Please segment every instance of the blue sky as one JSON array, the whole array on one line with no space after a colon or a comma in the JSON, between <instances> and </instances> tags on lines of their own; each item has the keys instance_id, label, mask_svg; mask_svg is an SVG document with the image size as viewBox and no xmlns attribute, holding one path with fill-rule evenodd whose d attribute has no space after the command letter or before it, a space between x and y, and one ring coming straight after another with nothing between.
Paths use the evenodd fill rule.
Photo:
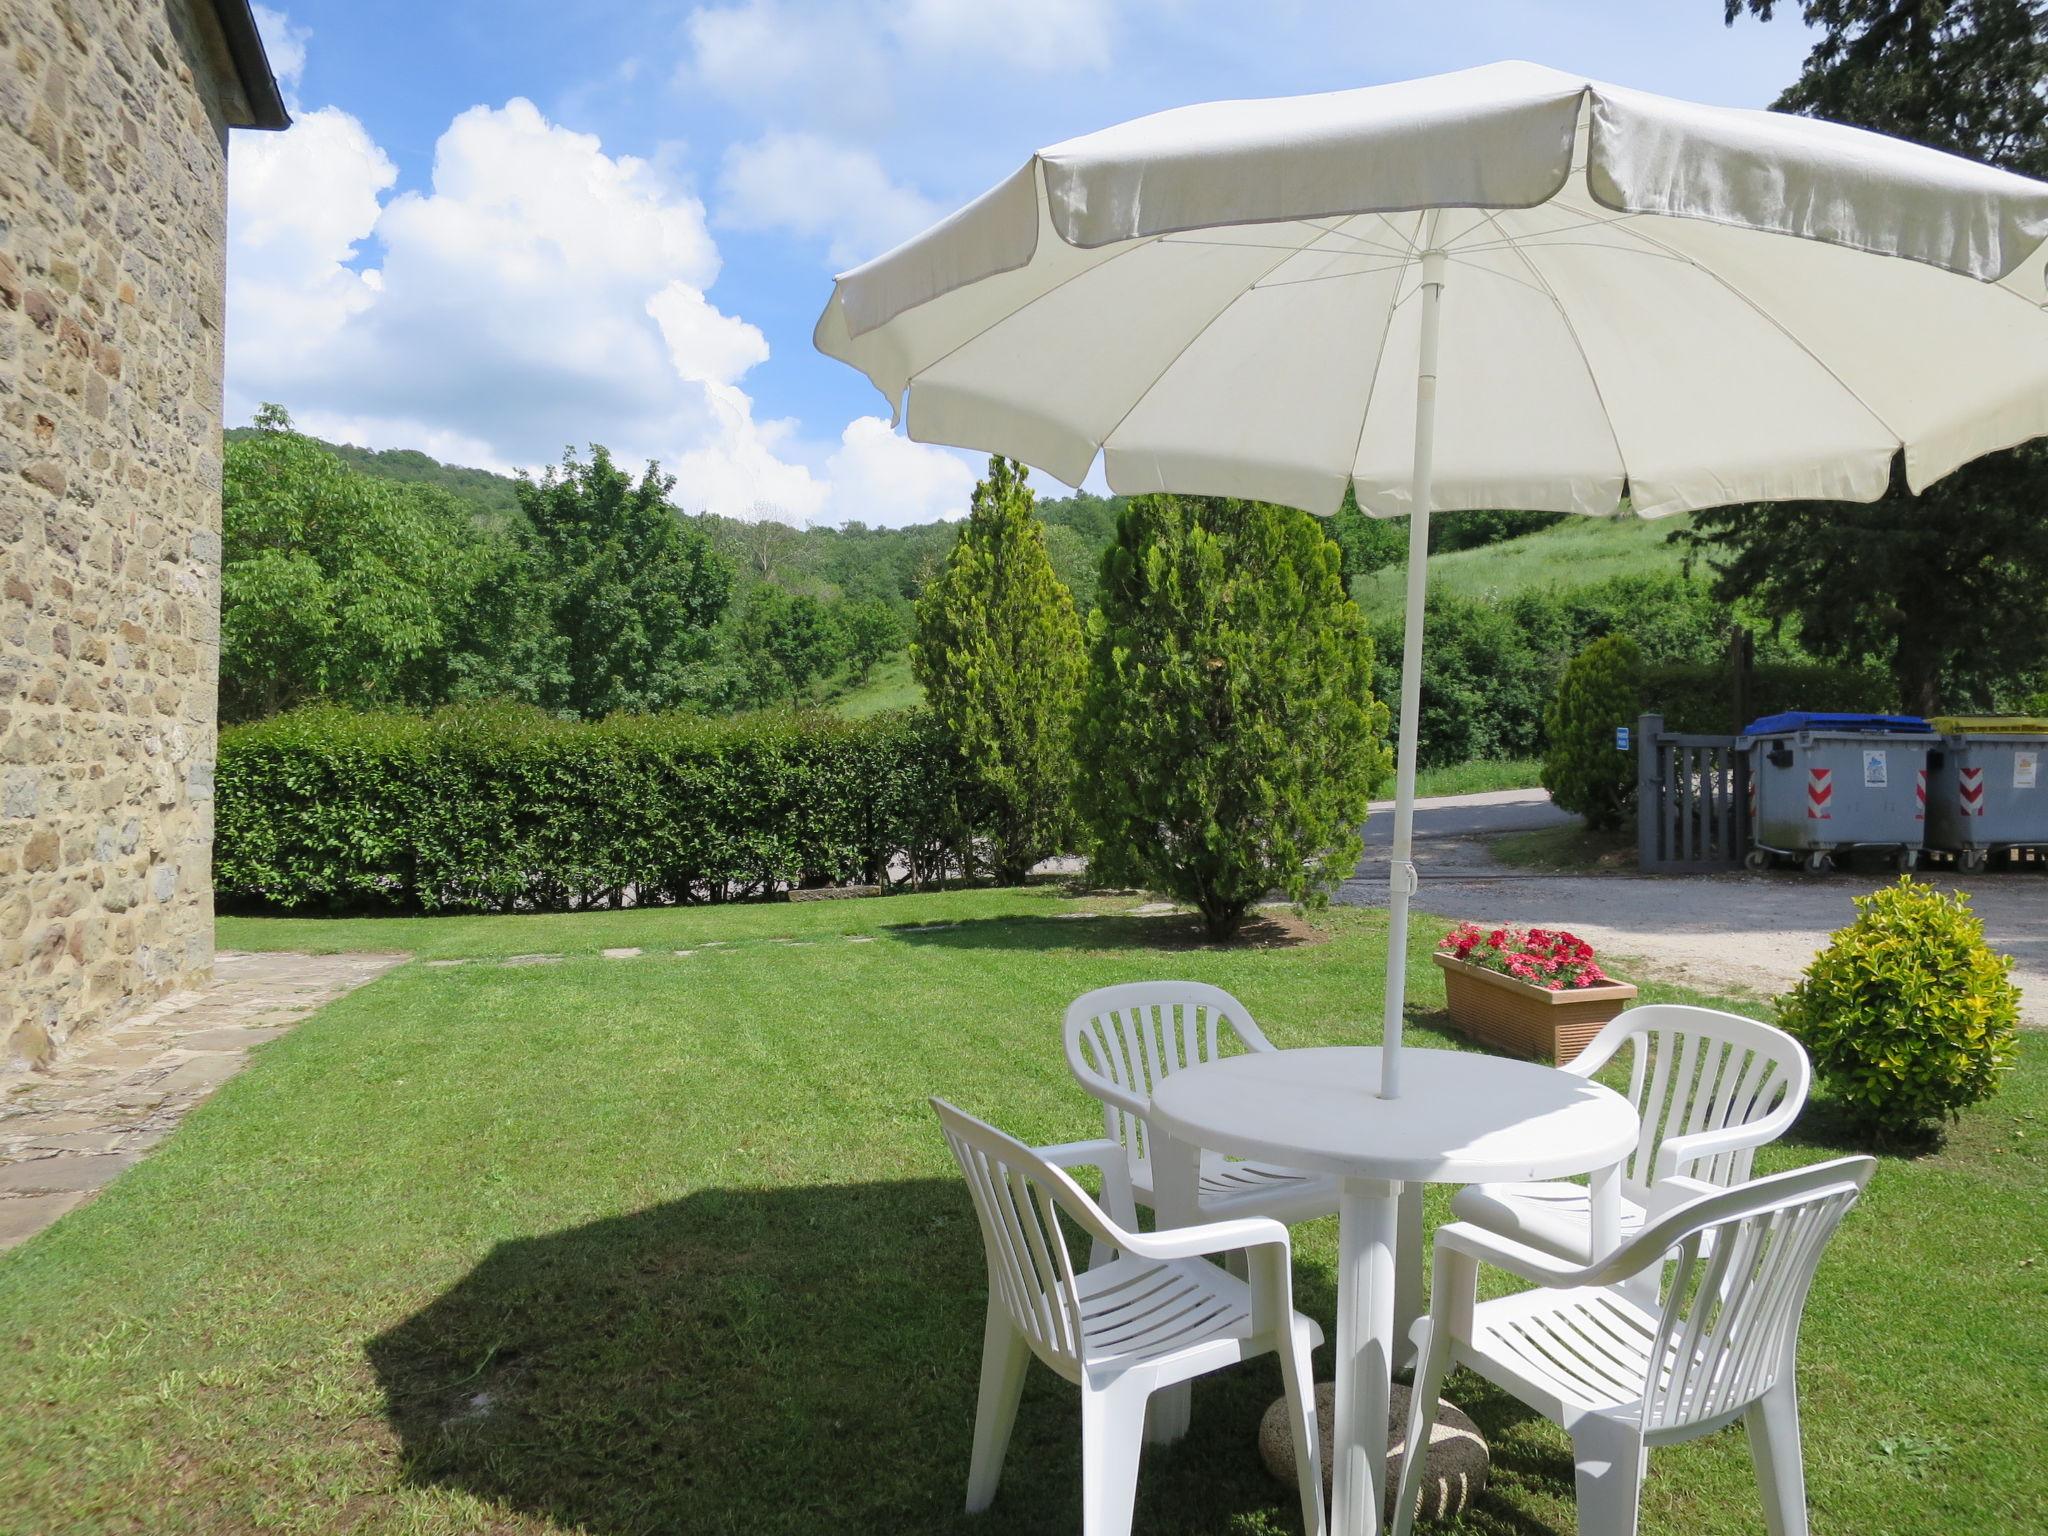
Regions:
<instances>
[{"instance_id":1,"label":"blue sky","mask_svg":"<svg viewBox=\"0 0 2048 1536\"><path fill-rule=\"evenodd\" d=\"M625 458L660 457L686 506L804 520L900 523L964 511L974 460L889 433L886 408L861 378L811 350L809 335L835 270L878 252L991 185L1042 145L1160 108L1208 99L1342 89L1517 57L1703 102L1763 106L1795 76L1810 41L1792 18L1723 27L1719 0L1455 0L1398 5L1352 0L894 0L720 0L707 4L612 0L298 0L258 13L298 125L284 135L236 134L231 156L228 411L231 424L273 398L321 435L503 468L548 462L570 443L604 442Z\"/></svg>"}]
</instances>

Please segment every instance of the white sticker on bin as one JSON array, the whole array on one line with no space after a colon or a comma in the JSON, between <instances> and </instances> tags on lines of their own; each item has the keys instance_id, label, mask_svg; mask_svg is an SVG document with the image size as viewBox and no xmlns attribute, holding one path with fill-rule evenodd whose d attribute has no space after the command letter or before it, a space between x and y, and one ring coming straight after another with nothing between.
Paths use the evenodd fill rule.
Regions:
<instances>
[{"instance_id":1,"label":"white sticker on bin","mask_svg":"<svg viewBox=\"0 0 2048 1536\"><path fill-rule=\"evenodd\" d=\"M1883 750L1864 750L1863 755L1863 778L1866 787L1882 788L1887 786L1887 753Z\"/></svg>"},{"instance_id":2,"label":"white sticker on bin","mask_svg":"<svg viewBox=\"0 0 2048 1536\"><path fill-rule=\"evenodd\" d=\"M2031 789L2037 786L2039 754L2033 751L2019 751L2014 754L2013 789Z\"/></svg>"}]
</instances>

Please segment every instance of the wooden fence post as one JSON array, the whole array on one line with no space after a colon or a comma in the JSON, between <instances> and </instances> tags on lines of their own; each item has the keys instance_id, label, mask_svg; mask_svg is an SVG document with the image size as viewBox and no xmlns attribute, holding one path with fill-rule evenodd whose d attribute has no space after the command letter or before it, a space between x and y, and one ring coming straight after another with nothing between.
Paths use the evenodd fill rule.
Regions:
<instances>
[{"instance_id":1,"label":"wooden fence post","mask_svg":"<svg viewBox=\"0 0 2048 1536\"><path fill-rule=\"evenodd\" d=\"M1659 861L1661 820L1663 815L1661 770L1662 750L1660 743L1664 722L1662 714L1643 714L1638 719L1635 739L1638 767L1637 798L1639 868L1651 871Z\"/></svg>"}]
</instances>

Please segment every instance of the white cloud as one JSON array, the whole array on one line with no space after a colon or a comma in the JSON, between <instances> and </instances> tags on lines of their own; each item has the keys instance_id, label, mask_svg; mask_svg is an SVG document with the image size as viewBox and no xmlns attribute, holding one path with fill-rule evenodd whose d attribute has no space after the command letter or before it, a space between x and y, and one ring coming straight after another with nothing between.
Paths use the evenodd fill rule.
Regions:
<instances>
[{"instance_id":1,"label":"white cloud","mask_svg":"<svg viewBox=\"0 0 2048 1536\"><path fill-rule=\"evenodd\" d=\"M795 108L804 115L843 125L874 124L890 113L889 62L877 27L854 6L835 0L744 0L736 5L695 9L684 26L690 47L678 71L678 82L686 87L707 90L728 101L776 116Z\"/></svg>"},{"instance_id":2,"label":"white cloud","mask_svg":"<svg viewBox=\"0 0 2048 1536\"><path fill-rule=\"evenodd\" d=\"M1104 69L1111 59L1111 0L906 0L891 12L891 27L908 47L939 53L1003 59L1037 70Z\"/></svg>"},{"instance_id":3,"label":"white cloud","mask_svg":"<svg viewBox=\"0 0 2048 1536\"><path fill-rule=\"evenodd\" d=\"M260 4L251 7L261 40L275 78L286 93L295 92L302 79L307 53L306 45L312 34L309 28L294 26L284 14Z\"/></svg>"},{"instance_id":4,"label":"white cloud","mask_svg":"<svg viewBox=\"0 0 2048 1536\"><path fill-rule=\"evenodd\" d=\"M995 64L1041 73L1106 69L1112 58L1114 0L740 0L694 9L684 24L688 47L677 80L779 121L795 118L840 126L872 126L889 118L899 91L906 101L919 94L934 70L950 75L964 64Z\"/></svg>"},{"instance_id":5,"label":"white cloud","mask_svg":"<svg viewBox=\"0 0 2048 1536\"><path fill-rule=\"evenodd\" d=\"M647 301L646 310L656 320L678 376L701 383L731 385L753 367L767 360L770 349L760 330L748 323L721 313L699 291L679 280L670 282Z\"/></svg>"},{"instance_id":6,"label":"white cloud","mask_svg":"<svg viewBox=\"0 0 2048 1536\"><path fill-rule=\"evenodd\" d=\"M239 418L261 399L283 400L309 430L377 446L411 446L464 463L497 468L553 462L566 445L605 441L625 464L658 457L682 477L677 494L690 505L737 513L764 499L812 517L824 510L830 488L783 450L797 440L794 423L758 423L739 381L770 354L761 331L706 298L721 265L702 204L649 161L606 154L597 138L553 124L529 102L516 98L501 108L475 107L455 117L436 145L431 188L385 199L396 171L357 121L334 107L304 114L286 134L238 139L231 183L230 284L230 410ZM358 253L375 243L377 266L357 271Z\"/></svg>"},{"instance_id":7,"label":"white cloud","mask_svg":"<svg viewBox=\"0 0 2048 1536\"><path fill-rule=\"evenodd\" d=\"M315 370L340 333L378 300L375 276L352 269L360 245L370 237L382 212L380 197L396 181L396 169L355 118L333 107L300 113L287 133L240 135L233 145L229 191L231 324L228 331L229 375L249 379Z\"/></svg>"},{"instance_id":8,"label":"white cloud","mask_svg":"<svg viewBox=\"0 0 2048 1536\"><path fill-rule=\"evenodd\" d=\"M978 474L967 458L954 450L916 443L898 434L880 417L866 416L849 423L826 466L832 490L831 511L835 520L857 519L870 525L892 526L965 516Z\"/></svg>"},{"instance_id":9,"label":"white cloud","mask_svg":"<svg viewBox=\"0 0 2048 1536\"><path fill-rule=\"evenodd\" d=\"M827 240L829 262L842 270L883 252L934 223L941 214L938 206L911 188L892 181L874 154L811 132L773 132L751 143L730 145L725 152L719 184L719 222L742 230L783 230L805 238Z\"/></svg>"},{"instance_id":10,"label":"white cloud","mask_svg":"<svg viewBox=\"0 0 2048 1536\"><path fill-rule=\"evenodd\" d=\"M749 397L728 385L706 385L705 393L719 426L712 440L677 457L672 467L677 479L676 499L690 511L707 510L734 517L771 516L779 520L801 524L819 519L826 511L832 490L804 465L780 456L794 444L797 423L789 420L755 422Z\"/></svg>"},{"instance_id":11,"label":"white cloud","mask_svg":"<svg viewBox=\"0 0 2048 1536\"><path fill-rule=\"evenodd\" d=\"M708 298L722 266L703 203L660 162L607 153L598 139L551 122L528 100L460 112L437 141L429 187L391 195L398 172L358 120L334 106L301 113L286 133L237 137L230 180L229 419L246 420L259 400L283 401L305 431L372 447L414 447L450 462L501 470L556 462L565 446L605 442L628 467L656 457L677 477L676 499L690 510L898 524L964 512L975 475L963 455L911 443L871 416L819 441L792 419L759 419L743 380L771 354L761 330ZM730 208L747 227L795 228L862 255L923 225L933 210L914 193L892 186L872 157L822 138L785 134L748 147L728 160ZM792 187L829 193L815 207L793 199ZM297 36L282 15L271 18L280 35Z\"/></svg>"}]
</instances>

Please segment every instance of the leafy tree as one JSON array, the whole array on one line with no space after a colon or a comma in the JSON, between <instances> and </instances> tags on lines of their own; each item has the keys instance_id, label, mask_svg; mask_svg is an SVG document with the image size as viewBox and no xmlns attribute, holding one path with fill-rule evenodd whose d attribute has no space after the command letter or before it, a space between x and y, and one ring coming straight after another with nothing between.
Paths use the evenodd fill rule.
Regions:
<instances>
[{"instance_id":1,"label":"leafy tree","mask_svg":"<svg viewBox=\"0 0 2048 1536\"><path fill-rule=\"evenodd\" d=\"M1566 668L1545 717L1546 747L1541 781L1559 807L1580 814L1593 829L1616 829L1624 822L1634 797L1636 770L1635 753L1615 749L1616 729L1633 723L1641 707L1644 679L1643 654L1630 635L1616 634L1589 644Z\"/></svg>"},{"instance_id":2,"label":"leafy tree","mask_svg":"<svg viewBox=\"0 0 2048 1536\"><path fill-rule=\"evenodd\" d=\"M650 462L637 482L614 464L607 450L594 444L587 463L571 451L537 481L521 477L517 494L529 527L521 535L519 558L506 569L499 595L503 609L529 626L508 663L532 687L534 700L551 711L593 720L617 712L653 712L688 700L691 669L709 653L708 633L730 601L732 573L701 533L683 527L666 499L674 481Z\"/></svg>"},{"instance_id":3,"label":"leafy tree","mask_svg":"<svg viewBox=\"0 0 2048 1536\"><path fill-rule=\"evenodd\" d=\"M1798 79L1772 104L1777 109L1866 127L2039 177L2048 176L2048 7L2039 0L1801 0L1797 7L1807 27L1820 31ZM1778 9L1777 0L1724 0L1724 18L1730 26L1746 11L1767 22Z\"/></svg>"},{"instance_id":4,"label":"leafy tree","mask_svg":"<svg viewBox=\"0 0 2048 1536\"><path fill-rule=\"evenodd\" d=\"M1343 574L1347 579L1401 563L1406 557L1408 538L1406 520L1373 518L1360 508L1351 488L1347 486L1342 504L1330 522L1330 533L1341 549Z\"/></svg>"},{"instance_id":5,"label":"leafy tree","mask_svg":"<svg viewBox=\"0 0 2048 1536\"><path fill-rule=\"evenodd\" d=\"M1091 546L1085 538L1070 525L1049 523L1045 528L1045 544L1056 575L1069 592L1078 614L1086 615L1095 605L1100 557L1100 550Z\"/></svg>"},{"instance_id":6,"label":"leafy tree","mask_svg":"<svg viewBox=\"0 0 2048 1536\"><path fill-rule=\"evenodd\" d=\"M258 412L256 430L227 443L224 459L221 714L228 721L252 719L320 698L359 705L429 702L437 695L438 670L487 559L463 511L442 492L426 486L400 486L351 471L335 454L294 430L284 408L267 404Z\"/></svg>"},{"instance_id":7,"label":"leafy tree","mask_svg":"<svg viewBox=\"0 0 2048 1536\"><path fill-rule=\"evenodd\" d=\"M1053 570L1023 464L993 457L944 567L930 579L917 603L911 666L933 712L958 749L985 804L979 808L998 879L1019 884L1035 863L1065 846L1071 826L1072 728L1083 663L1082 637L1072 598Z\"/></svg>"},{"instance_id":8,"label":"leafy tree","mask_svg":"<svg viewBox=\"0 0 2048 1536\"><path fill-rule=\"evenodd\" d=\"M1846 663L1874 660L1888 668L1906 707L1925 712L1986 702L2039 676L2048 656L2039 626L2011 622L2014 613L2032 612L2048 582L2048 525L2038 510L2048 499L2048 449L2037 443L1978 459L1913 497L1897 472L1884 499L1870 506L1805 503L1712 509L1674 536L1708 558L1718 596L1751 598L1769 619L1796 622L1802 645L1823 659ZM2037 0L1803 0L1801 16L1821 33L1798 80L1775 103L1781 109L1852 123L2039 176L2048 173L2048 7ZM1731 24L1745 9L1768 21L1775 0L1725 0Z\"/></svg>"},{"instance_id":9,"label":"leafy tree","mask_svg":"<svg viewBox=\"0 0 2048 1536\"><path fill-rule=\"evenodd\" d=\"M1276 889L1297 901L1320 899L1356 866L1368 801L1388 770L1387 709L1372 696L1373 650L1363 619L1344 589L1341 551L1305 512L1236 500L1151 496L1129 503L1104 566L1099 606L1090 623L1090 666L1078 733L1078 801L1095 839L1094 869L1103 878L1166 891L1198 906L1213 938L1231 937L1252 904Z\"/></svg>"},{"instance_id":10,"label":"leafy tree","mask_svg":"<svg viewBox=\"0 0 2048 1536\"><path fill-rule=\"evenodd\" d=\"M811 594L794 594L766 583L751 590L739 620L735 637L740 660L749 677L752 702L773 702L797 696L837 665L844 654L845 638L827 607Z\"/></svg>"},{"instance_id":11,"label":"leafy tree","mask_svg":"<svg viewBox=\"0 0 2048 1536\"><path fill-rule=\"evenodd\" d=\"M865 682L879 662L896 652L904 643L903 627L892 604L878 599L841 602L835 610L852 679L856 683Z\"/></svg>"}]
</instances>

